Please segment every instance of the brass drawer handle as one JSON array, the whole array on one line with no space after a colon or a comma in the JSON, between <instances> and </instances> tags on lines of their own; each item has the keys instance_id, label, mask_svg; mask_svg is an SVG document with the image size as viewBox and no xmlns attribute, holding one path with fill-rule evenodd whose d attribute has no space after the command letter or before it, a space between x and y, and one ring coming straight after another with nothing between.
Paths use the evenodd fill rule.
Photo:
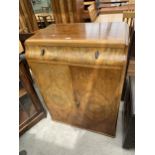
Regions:
<instances>
[{"instance_id":1,"label":"brass drawer handle","mask_svg":"<svg viewBox=\"0 0 155 155\"><path fill-rule=\"evenodd\" d=\"M39 55L44 56L45 52L45 49L41 49L41 54Z\"/></svg>"},{"instance_id":2,"label":"brass drawer handle","mask_svg":"<svg viewBox=\"0 0 155 155\"><path fill-rule=\"evenodd\" d=\"M96 51L95 54L95 59L98 59L99 55L99 51Z\"/></svg>"}]
</instances>

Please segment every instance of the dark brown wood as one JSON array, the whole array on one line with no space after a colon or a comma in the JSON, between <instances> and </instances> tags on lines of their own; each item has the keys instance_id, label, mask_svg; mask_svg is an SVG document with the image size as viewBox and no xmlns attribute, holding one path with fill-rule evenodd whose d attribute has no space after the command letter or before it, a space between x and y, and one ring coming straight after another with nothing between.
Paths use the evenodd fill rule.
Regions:
<instances>
[{"instance_id":1,"label":"dark brown wood","mask_svg":"<svg viewBox=\"0 0 155 155\"><path fill-rule=\"evenodd\" d=\"M35 34L33 33L19 33L19 39L21 44L23 48L23 51L21 52L25 51L25 48L24 44L25 40L32 36L33 35Z\"/></svg>"},{"instance_id":2,"label":"dark brown wood","mask_svg":"<svg viewBox=\"0 0 155 155\"><path fill-rule=\"evenodd\" d=\"M41 31L26 41L26 58L31 68L36 82L44 98L49 111L51 114L53 119L59 121L87 129L113 136L115 135L118 112L126 66L128 42L128 26L124 23L94 23L64 24L52 25Z\"/></svg>"},{"instance_id":3,"label":"dark brown wood","mask_svg":"<svg viewBox=\"0 0 155 155\"><path fill-rule=\"evenodd\" d=\"M134 26L135 18L134 20L135 16L135 14L132 10L132 12L130 11L126 12L126 10L123 15L124 18L122 18L127 20L123 20L129 25L129 38L130 42L129 40L128 56L126 70L125 78L124 83L122 94L122 95L121 99L124 100L126 88L126 82L125 84L126 77L131 76L135 76L135 33ZM131 22L132 21L134 22Z\"/></svg>"},{"instance_id":4,"label":"dark brown wood","mask_svg":"<svg viewBox=\"0 0 155 155\"><path fill-rule=\"evenodd\" d=\"M28 130L36 124L42 119L46 117L46 116L45 112L41 112L39 113L35 114L37 115L33 115L35 116L27 120L23 126L23 128L22 126L19 130L19 135L21 136L22 135Z\"/></svg>"},{"instance_id":5,"label":"dark brown wood","mask_svg":"<svg viewBox=\"0 0 155 155\"><path fill-rule=\"evenodd\" d=\"M31 77L30 79L29 67L26 67L27 63L26 64L24 60L20 60L19 67L19 71L20 81L22 85L19 92L20 102L19 119L20 117L19 128L19 134L21 135L27 130L33 126L35 124L41 119L45 117L46 117L46 113L37 95L33 86L32 79ZM25 98L27 102L22 103L23 99L24 98ZM26 104L26 108L24 105L22 104Z\"/></svg>"},{"instance_id":6,"label":"dark brown wood","mask_svg":"<svg viewBox=\"0 0 155 155\"><path fill-rule=\"evenodd\" d=\"M19 35L19 41L20 39L19 43L20 41L20 46L22 46L22 52L20 52L21 54L20 55L23 53L25 53L25 45L24 44L26 39L27 39L31 36L35 34L33 33L22 33L20 34ZM22 63L23 63L25 68L27 72L28 77L29 75L29 79L30 79L32 84L33 84L33 80L29 70L29 65L28 65L26 60L24 59L23 58Z\"/></svg>"},{"instance_id":7,"label":"dark brown wood","mask_svg":"<svg viewBox=\"0 0 155 155\"><path fill-rule=\"evenodd\" d=\"M20 61L19 72L20 78L24 87L27 92L31 97L32 101L34 105L37 110L38 111L42 110L42 107L38 105L41 105L41 103L36 93L34 88L33 87L31 83L31 79L29 79L29 75L27 74L28 70L25 68L25 64Z\"/></svg>"},{"instance_id":8,"label":"dark brown wood","mask_svg":"<svg viewBox=\"0 0 155 155\"><path fill-rule=\"evenodd\" d=\"M127 86L125 96L125 98L123 110L123 148L131 148L135 147L135 93L134 89L135 89L134 77L130 77L128 78L127 79Z\"/></svg>"}]
</instances>

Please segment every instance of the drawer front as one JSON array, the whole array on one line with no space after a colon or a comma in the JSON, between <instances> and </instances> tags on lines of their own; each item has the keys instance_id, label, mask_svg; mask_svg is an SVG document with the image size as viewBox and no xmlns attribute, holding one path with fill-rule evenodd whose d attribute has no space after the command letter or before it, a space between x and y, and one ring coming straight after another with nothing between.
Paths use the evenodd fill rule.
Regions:
<instances>
[{"instance_id":1,"label":"drawer front","mask_svg":"<svg viewBox=\"0 0 155 155\"><path fill-rule=\"evenodd\" d=\"M126 51L123 49L115 48L117 49L111 48L81 48L61 47L32 47L34 46L27 48L26 56L29 61L37 61L41 63L44 62L55 64L63 64L75 66L81 66L97 68L110 67L118 68L119 69L125 64L126 60Z\"/></svg>"}]
</instances>

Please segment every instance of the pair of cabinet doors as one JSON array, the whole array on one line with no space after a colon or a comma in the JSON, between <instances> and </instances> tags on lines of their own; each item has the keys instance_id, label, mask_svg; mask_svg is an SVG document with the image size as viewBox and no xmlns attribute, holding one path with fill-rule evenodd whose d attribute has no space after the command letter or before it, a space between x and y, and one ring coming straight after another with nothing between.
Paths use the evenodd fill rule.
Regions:
<instances>
[{"instance_id":1,"label":"pair of cabinet doors","mask_svg":"<svg viewBox=\"0 0 155 155\"><path fill-rule=\"evenodd\" d=\"M41 63L38 61L31 61L30 64L35 78L41 93L44 99L49 111L52 115L52 119L69 124L73 125L90 130L106 134L111 136L115 136L115 132L116 128L117 118L121 93L122 73L123 70L119 69L111 68L96 68L77 66L56 64L46 63Z\"/></svg>"}]
</instances>

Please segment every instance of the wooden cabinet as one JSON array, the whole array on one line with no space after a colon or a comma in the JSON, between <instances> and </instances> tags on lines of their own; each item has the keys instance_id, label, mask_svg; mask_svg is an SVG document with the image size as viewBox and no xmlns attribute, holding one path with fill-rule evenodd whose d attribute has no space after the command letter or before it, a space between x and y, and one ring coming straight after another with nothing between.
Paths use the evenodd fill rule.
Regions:
<instances>
[{"instance_id":1,"label":"wooden cabinet","mask_svg":"<svg viewBox=\"0 0 155 155\"><path fill-rule=\"evenodd\" d=\"M26 57L34 75L36 82L45 101L49 111L52 115L52 119L73 125L112 136L115 135L116 126L120 100L125 72L127 56L128 40L128 26L124 23L101 23L103 24L95 23L82 23L80 24L63 24L53 25L39 32L26 41Z\"/></svg>"}]
</instances>

